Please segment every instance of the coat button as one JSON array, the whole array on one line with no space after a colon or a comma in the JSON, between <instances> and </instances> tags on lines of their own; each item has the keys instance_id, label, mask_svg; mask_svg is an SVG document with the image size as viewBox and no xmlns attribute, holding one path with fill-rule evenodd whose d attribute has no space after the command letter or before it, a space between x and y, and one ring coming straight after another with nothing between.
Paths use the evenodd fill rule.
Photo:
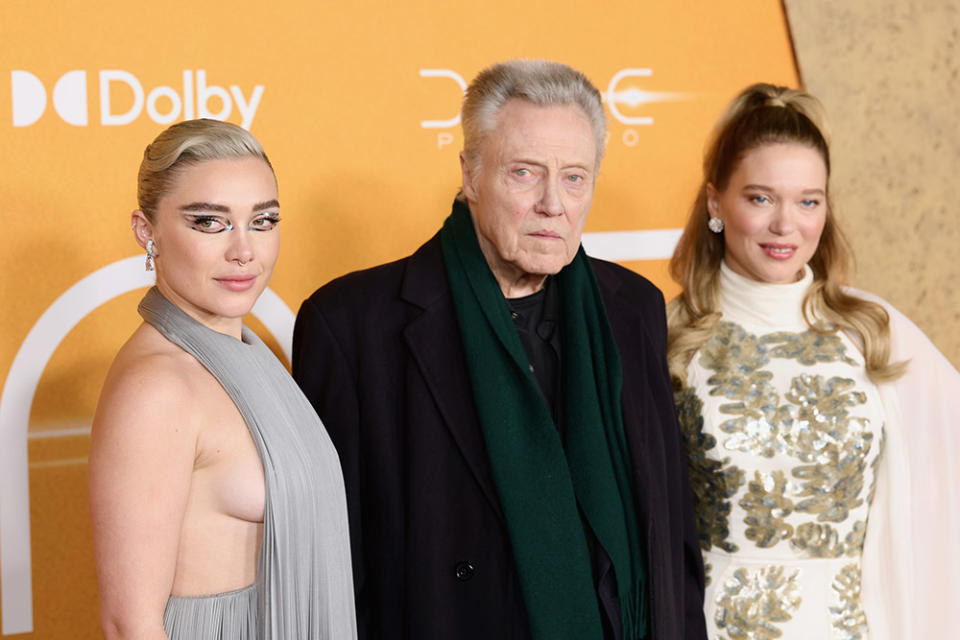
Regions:
<instances>
[{"instance_id":1,"label":"coat button","mask_svg":"<svg viewBox=\"0 0 960 640\"><path fill-rule=\"evenodd\" d=\"M455 568L455 575L458 580L463 581L467 581L471 579L475 572L475 567L470 562L464 561L458 563Z\"/></svg>"}]
</instances>

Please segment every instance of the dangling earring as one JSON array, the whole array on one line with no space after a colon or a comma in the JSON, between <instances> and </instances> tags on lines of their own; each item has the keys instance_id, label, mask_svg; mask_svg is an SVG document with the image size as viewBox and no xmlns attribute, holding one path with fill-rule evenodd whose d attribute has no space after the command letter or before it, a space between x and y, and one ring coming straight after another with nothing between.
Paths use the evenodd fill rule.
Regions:
<instances>
[{"instance_id":1,"label":"dangling earring","mask_svg":"<svg viewBox=\"0 0 960 640\"><path fill-rule=\"evenodd\" d=\"M718 234L722 232L724 228L724 224L722 220L718 218L714 217L710 217L708 221L708 227L713 233Z\"/></svg>"},{"instance_id":2,"label":"dangling earring","mask_svg":"<svg viewBox=\"0 0 960 640\"><path fill-rule=\"evenodd\" d=\"M156 253L154 251L154 241L151 239L146 242L146 250L145 271L154 271L154 258L156 257Z\"/></svg>"}]
</instances>

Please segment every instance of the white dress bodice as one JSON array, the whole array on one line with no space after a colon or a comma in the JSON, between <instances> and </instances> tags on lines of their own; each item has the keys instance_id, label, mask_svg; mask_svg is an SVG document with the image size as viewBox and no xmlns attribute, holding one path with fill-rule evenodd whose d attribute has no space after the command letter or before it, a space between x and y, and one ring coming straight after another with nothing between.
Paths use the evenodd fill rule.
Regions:
<instances>
[{"instance_id":1,"label":"white dress bodice","mask_svg":"<svg viewBox=\"0 0 960 640\"><path fill-rule=\"evenodd\" d=\"M869 634L860 599L860 563L877 462L882 451L884 412L877 388L867 377L862 356L856 345L842 331L820 332L811 329L802 312L803 299L814 278L808 266L801 281L783 285L759 283L738 275L723 265L720 277L722 316L712 335L689 364L686 387L677 394L678 417L685 435L707 579L705 610L709 637L734 640L801 639L864 640Z\"/></svg>"}]
</instances>

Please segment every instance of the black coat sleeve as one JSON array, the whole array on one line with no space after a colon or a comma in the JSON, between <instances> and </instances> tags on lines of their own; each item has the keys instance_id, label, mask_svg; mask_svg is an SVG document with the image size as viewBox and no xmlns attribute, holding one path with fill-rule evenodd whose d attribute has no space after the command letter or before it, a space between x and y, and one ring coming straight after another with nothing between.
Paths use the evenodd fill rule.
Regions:
<instances>
[{"instance_id":1,"label":"black coat sleeve","mask_svg":"<svg viewBox=\"0 0 960 640\"><path fill-rule=\"evenodd\" d=\"M626 386L628 373L631 387L624 397L625 409L632 417L635 433L628 434L628 441L632 442L634 460L641 470L637 486L649 511L647 516L653 522L651 543L653 579L660 582L653 585L653 596L661 600L652 607L656 637L683 640L705 640L706 636L703 602L705 582L685 448L678 423L666 358L667 331L664 299L660 290L641 276L618 265L594 260L594 267L601 282L619 282L615 295L608 294L607 309L621 350Z\"/></svg>"},{"instance_id":2,"label":"black coat sleeve","mask_svg":"<svg viewBox=\"0 0 960 640\"><path fill-rule=\"evenodd\" d=\"M705 584L704 571L691 489L689 483L688 467L686 463L686 453L675 411L669 417L670 430L674 436L671 443L678 453L682 501L680 506L682 513L682 546L684 570L683 582L684 624L684 635L686 640L703 640L707 637L703 607ZM657 356L661 371L660 379L665 382L665 391L670 392L671 388L670 377L666 359L666 346L667 330L664 301L660 293L659 304L654 307L656 315L655 326L659 335L656 341L658 348Z\"/></svg>"},{"instance_id":3,"label":"black coat sleeve","mask_svg":"<svg viewBox=\"0 0 960 640\"><path fill-rule=\"evenodd\" d=\"M366 606L364 599L365 574L362 539L363 533L361 494L360 414L355 372L345 350L338 340L320 309L312 299L308 299L301 306L296 319L293 338L292 367L293 376L323 422L339 455L346 489L358 624L363 626L368 617L361 614ZM358 628L360 638L368 637L366 630Z\"/></svg>"}]
</instances>

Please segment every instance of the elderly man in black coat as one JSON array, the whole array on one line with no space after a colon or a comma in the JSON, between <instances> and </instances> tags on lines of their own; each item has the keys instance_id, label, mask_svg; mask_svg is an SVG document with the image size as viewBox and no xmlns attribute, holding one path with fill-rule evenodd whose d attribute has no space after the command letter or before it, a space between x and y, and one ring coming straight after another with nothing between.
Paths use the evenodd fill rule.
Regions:
<instances>
[{"instance_id":1,"label":"elderly man in black coat","mask_svg":"<svg viewBox=\"0 0 960 640\"><path fill-rule=\"evenodd\" d=\"M662 293L640 275L585 255L579 243L592 198L607 131L599 92L579 71L549 61L512 61L484 69L468 88L463 107L462 189L442 229L407 259L340 277L317 291L300 307L294 336L293 373L319 414L340 453L347 490L360 638L426 640L692 639L705 637L702 609L703 573L681 442L665 360L666 331Z\"/></svg>"}]
</instances>

